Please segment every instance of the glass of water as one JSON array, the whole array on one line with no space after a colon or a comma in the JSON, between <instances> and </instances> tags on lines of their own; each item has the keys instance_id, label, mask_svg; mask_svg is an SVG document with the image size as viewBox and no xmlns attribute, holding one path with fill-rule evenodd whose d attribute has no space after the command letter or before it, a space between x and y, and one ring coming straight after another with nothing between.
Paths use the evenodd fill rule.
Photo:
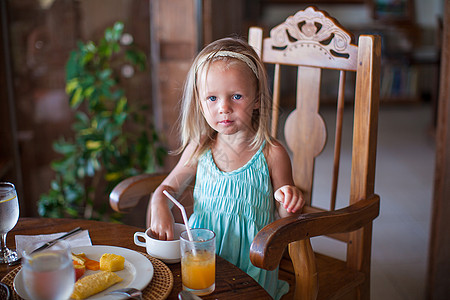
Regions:
<instances>
[{"instance_id":1,"label":"glass of water","mask_svg":"<svg viewBox=\"0 0 450 300\"><path fill-rule=\"evenodd\" d=\"M69 299L73 291L75 280L75 274L72 261L70 247L67 242L60 240L51 247L47 249L35 252L25 250L23 253L23 263L22 268L23 276L23 280L27 294L34 300L56 300Z\"/></svg>"},{"instance_id":2,"label":"glass of water","mask_svg":"<svg viewBox=\"0 0 450 300\"><path fill-rule=\"evenodd\" d=\"M18 255L16 251L11 250L6 247L6 237L8 232L13 229L17 222L19 218L19 208L18 199L15 187L12 183L6 182L0 182L0 231L1 237L0 260L1 264L13 262L18 260Z\"/></svg>"}]
</instances>

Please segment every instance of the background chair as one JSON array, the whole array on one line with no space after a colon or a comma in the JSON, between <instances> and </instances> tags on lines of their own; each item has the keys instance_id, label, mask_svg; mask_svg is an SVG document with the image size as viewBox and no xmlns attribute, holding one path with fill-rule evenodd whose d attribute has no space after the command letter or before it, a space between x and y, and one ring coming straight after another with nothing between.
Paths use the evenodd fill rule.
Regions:
<instances>
[{"instance_id":1,"label":"background chair","mask_svg":"<svg viewBox=\"0 0 450 300\"><path fill-rule=\"evenodd\" d=\"M160 185L168 173L159 173L155 174L142 174L130 177L122 181L114 188L110 194L110 205L115 211L123 213L139 210L133 217L141 218L141 220L131 220L132 225L140 226L149 226L150 207L147 203L155 189ZM191 185L186 188L184 193L177 199L185 207L188 217L192 213L193 207L192 196L193 186ZM176 223L183 223L181 212L175 205L172 211ZM143 221L145 224L141 225Z\"/></svg>"},{"instance_id":2,"label":"background chair","mask_svg":"<svg viewBox=\"0 0 450 300\"><path fill-rule=\"evenodd\" d=\"M370 266L372 231L372 221L379 215L379 197L374 194L375 167L379 97L380 51L380 38L368 35L360 36L357 45L353 44L351 35L326 13L310 7L288 18L270 31L270 37L263 39L262 29L253 27L249 32L249 42L267 64L274 64L274 97L272 123L272 135L276 136L278 129L281 70L282 65L297 67L296 93L296 108L289 115L284 126L284 138L292 157L295 184L303 191L307 203L302 215L278 220L267 226L257 235L251 247L250 259L254 265L269 270L280 266L280 277L290 283L291 289L284 299L370 299ZM321 77L324 69L336 70L339 74L337 100L336 131L334 137L334 159L329 170L333 174L329 210L313 206L313 186L315 158L320 154L327 140L327 127L324 120L319 114ZM356 73L355 86L352 91L353 127L350 190L343 208L336 209L345 96L346 76L349 72ZM110 205L117 211L126 211L137 205L143 195L147 198L162 181L167 174L145 174L123 180L110 194ZM343 261L313 252L309 238L324 234L347 244L347 260Z\"/></svg>"},{"instance_id":3,"label":"background chair","mask_svg":"<svg viewBox=\"0 0 450 300\"><path fill-rule=\"evenodd\" d=\"M294 179L296 185L303 191L306 202L302 215L278 220L267 226L258 233L251 247L250 257L253 265L270 270L280 265L280 278L287 280L291 286L290 294L284 297L290 299L370 299L370 262L371 256L372 222L379 214L379 197L374 194L374 187L380 78L380 40L378 36L360 35L357 46L353 44L351 34L325 12L310 7L288 18L270 31L270 36L263 39L262 29L253 27L249 33L249 42L258 52L266 64L274 64L272 136L277 134L281 80L280 65L297 66L296 107L287 118L284 128L284 138L292 156ZM321 84L322 75L325 69L337 70L339 76L334 144L334 157L329 169L332 174L329 210L313 206L314 159L320 154L327 141L327 128L324 120L319 113ZM347 87L345 75L349 72L355 72L356 76L353 99L350 106L354 108L350 188L346 205L336 210L336 199L339 175L344 109L344 91ZM309 238L324 234L347 244L347 260L343 261L313 252ZM284 253L287 245L289 256Z\"/></svg>"}]
</instances>

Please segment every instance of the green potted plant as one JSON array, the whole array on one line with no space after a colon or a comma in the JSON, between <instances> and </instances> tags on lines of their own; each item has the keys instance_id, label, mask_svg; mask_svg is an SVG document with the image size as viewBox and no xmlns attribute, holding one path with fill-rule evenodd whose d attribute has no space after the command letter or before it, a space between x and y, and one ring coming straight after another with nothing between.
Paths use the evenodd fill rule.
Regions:
<instances>
[{"instance_id":1,"label":"green potted plant","mask_svg":"<svg viewBox=\"0 0 450 300\"><path fill-rule=\"evenodd\" d=\"M41 216L52 217L66 217L96 219L104 219L115 215L108 215L108 196L113 187L121 180L130 176L146 172L154 172L158 166L162 166L166 151L161 145L159 136L144 114L149 115L145 106L130 105L124 89L121 85L123 68L132 68L128 77L132 76L134 69L144 70L146 65L146 55L133 44L131 35L123 33L124 25L118 21L112 28L107 28L103 38L96 44L91 41L85 43L79 42L77 49L72 51L66 65L66 90L71 108L75 111L74 136L73 140L60 139L53 144L54 150L62 155L62 158L52 162L51 166L55 173L55 178L51 182L50 190L41 196L38 202L38 211ZM104 197L99 205L93 200Z\"/></svg>"}]
</instances>

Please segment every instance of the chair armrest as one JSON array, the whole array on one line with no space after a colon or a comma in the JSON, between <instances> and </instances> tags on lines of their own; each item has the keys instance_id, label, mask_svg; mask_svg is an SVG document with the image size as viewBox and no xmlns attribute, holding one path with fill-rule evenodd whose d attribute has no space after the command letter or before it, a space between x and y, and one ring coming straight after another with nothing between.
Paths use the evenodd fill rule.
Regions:
<instances>
[{"instance_id":1,"label":"chair armrest","mask_svg":"<svg viewBox=\"0 0 450 300\"><path fill-rule=\"evenodd\" d=\"M168 174L166 173L159 173L157 174L143 174L130 177L122 181L117 185L113 189L109 197L110 205L115 211L120 212L125 212L136 206L141 198L150 195L162 182Z\"/></svg>"},{"instance_id":2,"label":"chair armrest","mask_svg":"<svg viewBox=\"0 0 450 300\"><path fill-rule=\"evenodd\" d=\"M287 245L292 242L301 240L312 237L336 233L350 232L359 229L375 219L379 214L380 199L378 195L372 195L367 199L361 200L354 204L339 210L304 214L284 218L277 220L266 226L257 234L252 243L250 250L250 260L256 266L268 270L274 270L279 264Z\"/></svg>"}]
</instances>

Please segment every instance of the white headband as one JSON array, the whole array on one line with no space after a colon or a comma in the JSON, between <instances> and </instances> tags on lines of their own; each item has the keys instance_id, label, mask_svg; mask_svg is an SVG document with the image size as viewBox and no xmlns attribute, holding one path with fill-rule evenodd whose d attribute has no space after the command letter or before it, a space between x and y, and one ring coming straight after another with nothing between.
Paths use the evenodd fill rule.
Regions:
<instances>
[{"instance_id":1,"label":"white headband","mask_svg":"<svg viewBox=\"0 0 450 300\"><path fill-rule=\"evenodd\" d=\"M207 55L200 59L197 65L197 71L203 63L215 57L230 57L235 58L244 62L248 65L248 66L253 72L258 79L260 79L259 78L256 66L251 59L244 55L236 52L221 50L223 51L214 52Z\"/></svg>"}]
</instances>

